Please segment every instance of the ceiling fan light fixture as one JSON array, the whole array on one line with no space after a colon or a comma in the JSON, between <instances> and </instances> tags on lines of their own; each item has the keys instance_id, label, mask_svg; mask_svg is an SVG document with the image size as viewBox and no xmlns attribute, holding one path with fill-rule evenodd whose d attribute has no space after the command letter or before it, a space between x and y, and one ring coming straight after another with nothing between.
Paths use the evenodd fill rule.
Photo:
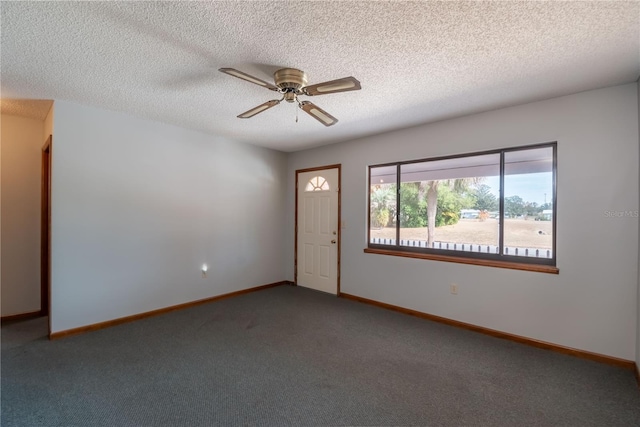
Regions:
<instances>
[{"instance_id":1,"label":"ceiling fan light fixture","mask_svg":"<svg viewBox=\"0 0 640 427\"><path fill-rule=\"evenodd\" d=\"M284 93L284 97L283 99L288 102L291 103L295 102L297 99L297 95L295 92L289 91L291 92L286 92Z\"/></svg>"}]
</instances>

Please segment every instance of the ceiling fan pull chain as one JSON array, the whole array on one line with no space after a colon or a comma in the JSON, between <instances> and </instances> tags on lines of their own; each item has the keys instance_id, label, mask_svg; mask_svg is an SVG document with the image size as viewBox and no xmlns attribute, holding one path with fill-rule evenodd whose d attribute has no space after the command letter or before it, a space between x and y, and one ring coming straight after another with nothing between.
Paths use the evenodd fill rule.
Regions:
<instances>
[{"instance_id":1,"label":"ceiling fan pull chain","mask_svg":"<svg viewBox=\"0 0 640 427\"><path fill-rule=\"evenodd\" d=\"M296 112L296 118L295 122L298 123L298 108L295 108Z\"/></svg>"}]
</instances>

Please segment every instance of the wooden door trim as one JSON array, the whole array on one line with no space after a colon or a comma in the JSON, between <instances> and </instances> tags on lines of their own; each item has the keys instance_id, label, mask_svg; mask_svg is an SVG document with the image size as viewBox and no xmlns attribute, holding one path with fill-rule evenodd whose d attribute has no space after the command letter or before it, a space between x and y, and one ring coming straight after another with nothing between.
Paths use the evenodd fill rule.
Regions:
<instances>
[{"instance_id":1,"label":"wooden door trim","mask_svg":"<svg viewBox=\"0 0 640 427\"><path fill-rule=\"evenodd\" d=\"M42 148L41 179L41 255L40 269L41 293L40 316L49 316L48 323L48 334L51 334L51 249L51 187L52 165L52 136L50 134Z\"/></svg>"},{"instance_id":2,"label":"wooden door trim","mask_svg":"<svg viewBox=\"0 0 640 427\"><path fill-rule=\"evenodd\" d=\"M341 256L341 223L342 225L341 216L341 164L333 164L331 165L301 169L296 170L295 183L295 214L294 237L294 285L297 286L298 249L298 197L299 175L300 173L304 173L325 170L334 169L338 169L338 203L337 234L338 238L337 247L337 273L336 277L337 281L337 295L340 295L340 278Z\"/></svg>"}]
</instances>

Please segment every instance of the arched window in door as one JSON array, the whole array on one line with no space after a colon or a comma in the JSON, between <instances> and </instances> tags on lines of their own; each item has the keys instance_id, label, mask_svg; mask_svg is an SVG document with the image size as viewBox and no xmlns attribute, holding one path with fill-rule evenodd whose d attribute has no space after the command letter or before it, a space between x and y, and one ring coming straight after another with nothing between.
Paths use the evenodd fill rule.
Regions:
<instances>
[{"instance_id":1,"label":"arched window in door","mask_svg":"<svg viewBox=\"0 0 640 427\"><path fill-rule=\"evenodd\" d=\"M329 191L330 189L329 185L325 178L321 176L315 176L309 180L305 188L305 192L322 191Z\"/></svg>"}]
</instances>

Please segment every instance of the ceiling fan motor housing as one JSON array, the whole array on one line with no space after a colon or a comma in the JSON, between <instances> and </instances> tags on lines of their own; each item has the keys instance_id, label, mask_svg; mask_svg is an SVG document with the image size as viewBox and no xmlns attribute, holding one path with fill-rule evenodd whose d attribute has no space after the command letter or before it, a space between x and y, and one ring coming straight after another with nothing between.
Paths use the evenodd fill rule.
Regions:
<instances>
[{"instance_id":1,"label":"ceiling fan motor housing","mask_svg":"<svg viewBox=\"0 0 640 427\"><path fill-rule=\"evenodd\" d=\"M284 92L293 92L298 93L301 88L307 85L307 78L306 73L300 70L291 68L286 68L275 71L274 75L275 85Z\"/></svg>"}]
</instances>

